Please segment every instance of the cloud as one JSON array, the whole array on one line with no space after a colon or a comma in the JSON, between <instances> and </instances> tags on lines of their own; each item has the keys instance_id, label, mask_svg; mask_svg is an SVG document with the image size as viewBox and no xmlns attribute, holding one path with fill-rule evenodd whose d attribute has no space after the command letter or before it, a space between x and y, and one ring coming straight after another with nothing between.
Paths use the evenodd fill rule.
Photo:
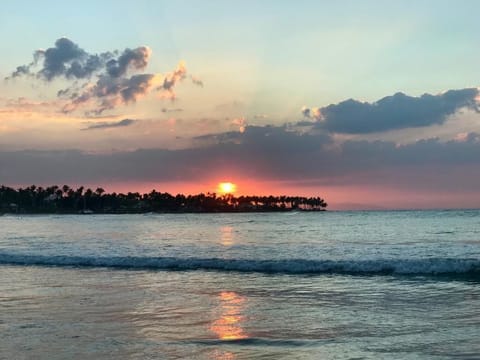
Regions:
<instances>
[{"instance_id":1,"label":"cloud","mask_svg":"<svg viewBox=\"0 0 480 360\"><path fill-rule=\"evenodd\" d=\"M60 38L55 42L54 46L45 50L41 49L34 52L34 59L30 64L18 66L15 72L11 73L11 78L30 74L48 81L52 81L53 79L58 77L75 78L79 79L89 77L103 66L106 60L111 58L115 55L109 52L98 55L96 54L89 54L72 41L66 38ZM35 72L31 72L33 68L36 68L39 62L42 62L41 68Z\"/></svg>"},{"instance_id":2,"label":"cloud","mask_svg":"<svg viewBox=\"0 0 480 360\"><path fill-rule=\"evenodd\" d=\"M110 51L99 54L90 54L68 38L60 38L55 42L54 46L45 50L40 49L35 51L33 61L28 65L24 65L17 67L16 71L11 74L11 77L16 77L27 74L32 74L39 78L49 81L62 77L67 78L83 79L91 77L95 73L99 71L105 71L110 76L115 78L125 75L128 69L142 70L147 66L151 51L148 47L142 46L135 49L125 49L119 56L119 51ZM42 67L33 74L32 69L36 67L40 61Z\"/></svg>"},{"instance_id":3,"label":"cloud","mask_svg":"<svg viewBox=\"0 0 480 360\"><path fill-rule=\"evenodd\" d=\"M5 106L13 112L38 112L40 111L44 113L52 111L56 109L59 105L54 101L51 102L47 101L35 101L28 99L24 97L19 97L17 98L7 99L5 102Z\"/></svg>"},{"instance_id":4,"label":"cloud","mask_svg":"<svg viewBox=\"0 0 480 360\"><path fill-rule=\"evenodd\" d=\"M14 72L9 76L11 77L6 77L5 80L7 80L11 78L14 78L30 74L30 66L28 65L20 65L22 66L18 66Z\"/></svg>"},{"instance_id":5,"label":"cloud","mask_svg":"<svg viewBox=\"0 0 480 360\"><path fill-rule=\"evenodd\" d=\"M316 123L313 121L304 120L302 121L297 122L296 121L295 126L304 127L311 127L315 125Z\"/></svg>"},{"instance_id":6,"label":"cloud","mask_svg":"<svg viewBox=\"0 0 480 360\"><path fill-rule=\"evenodd\" d=\"M247 126L243 133L236 131L202 137L202 145L179 150L157 149L143 149L105 154L95 154L78 151L30 151L0 152L0 178L7 184L35 183L129 181L204 181L225 173L240 177L260 180L309 182L318 186L331 185L342 186L347 185L392 186L401 187L410 191L437 189L457 191L466 189L477 191L480 172L480 142L477 134L468 134L461 140L441 141L437 139L430 139L400 146L392 142L350 140L333 146L333 139L328 134L311 134L292 131L285 126Z\"/></svg>"},{"instance_id":7,"label":"cloud","mask_svg":"<svg viewBox=\"0 0 480 360\"><path fill-rule=\"evenodd\" d=\"M236 131L202 137L194 147L173 150L158 148L102 153L85 152L77 150L49 151L35 150L13 151L0 151L0 178L4 184L12 186L29 185L33 183L44 185L56 184L120 186L133 191L143 189L142 184L149 184L164 192L167 183L174 184L186 183L203 191L209 191L205 184L217 182L227 175L242 187L247 183L253 184L249 191L254 193L287 192L315 193L326 197L329 203L339 201L393 207L440 206L444 207L479 206L478 179L480 175L480 142L476 134L465 134L461 140L441 141L437 139L430 139L400 146L389 141L366 141L350 140L336 145L328 134L299 133L291 130L286 126L247 126L243 133ZM180 186L172 191L184 191Z\"/></svg>"},{"instance_id":8,"label":"cloud","mask_svg":"<svg viewBox=\"0 0 480 360\"><path fill-rule=\"evenodd\" d=\"M238 131L242 133L245 131L247 124L247 122L245 118L243 117L239 117L241 118L236 118L231 121L231 124L236 127L238 127Z\"/></svg>"},{"instance_id":9,"label":"cloud","mask_svg":"<svg viewBox=\"0 0 480 360\"><path fill-rule=\"evenodd\" d=\"M204 85L203 81L197 77L192 75L191 78L192 82L196 85L200 86L201 87L205 86Z\"/></svg>"},{"instance_id":10,"label":"cloud","mask_svg":"<svg viewBox=\"0 0 480 360\"><path fill-rule=\"evenodd\" d=\"M151 55L151 49L145 46L134 49L125 49L123 53L117 59L113 59L109 60L106 64L106 69L109 76L113 78L117 78L124 75L130 67L131 68L137 70L143 70L148 64L149 59Z\"/></svg>"},{"instance_id":11,"label":"cloud","mask_svg":"<svg viewBox=\"0 0 480 360\"><path fill-rule=\"evenodd\" d=\"M173 72L169 73L165 76L161 85L156 90L164 90L167 92L161 96L173 100L177 97L173 91L174 86L180 81L184 80L186 77L186 72L187 74L186 68L184 62L180 62L177 67Z\"/></svg>"},{"instance_id":12,"label":"cloud","mask_svg":"<svg viewBox=\"0 0 480 360\"><path fill-rule=\"evenodd\" d=\"M313 107L315 108L309 108L305 106L303 106L301 110L301 112L304 117L313 119L317 120L321 120L322 118L322 116L319 108Z\"/></svg>"},{"instance_id":13,"label":"cloud","mask_svg":"<svg viewBox=\"0 0 480 360\"><path fill-rule=\"evenodd\" d=\"M301 133L289 130L286 126L274 126L270 125L262 126L245 125L243 131L233 131L216 134L205 135L196 137L196 140L201 140L210 144L213 148L218 147L218 151L228 153L233 152L237 153L238 158L232 158L232 161L237 160L242 162L255 161L263 158L265 161L264 166L270 167L269 161L280 164L288 160L290 155L302 154L308 156L315 152L332 143L332 139L330 135L326 134L317 134Z\"/></svg>"},{"instance_id":14,"label":"cloud","mask_svg":"<svg viewBox=\"0 0 480 360\"><path fill-rule=\"evenodd\" d=\"M464 132L456 135L453 140L459 142L480 142L480 134L479 134L475 132Z\"/></svg>"},{"instance_id":15,"label":"cloud","mask_svg":"<svg viewBox=\"0 0 480 360\"><path fill-rule=\"evenodd\" d=\"M32 151L0 152L0 178L6 183L76 182L131 181L156 180L161 181L203 179L210 177L216 170L229 168L246 176L254 176L258 179L282 171L282 177L290 178L292 172L298 172L302 169L296 166L304 162L292 161L319 150L330 141L327 135L299 135L291 133L282 127L261 127L247 126L243 134L237 131L222 134L217 140L212 136L210 145L178 150L156 149L141 149L130 152L118 152L107 154L93 154L76 150L68 151Z\"/></svg>"},{"instance_id":16,"label":"cloud","mask_svg":"<svg viewBox=\"0 0 480 360\"><path fill-rule=\"evenodd\" d=\"M388 131L398 129L427 126L444 123L448 117L454 114L461 109L465 108L479 112L480 108L478 101L479 92L477 88L466 88L458 90L450 90L437 95L425 94L419 97L409 96L399 92L392 96L387 96L373 103L363 102L351 99L335 104L320 108L302 108L302 116L316 121L315 126L335 133L360 134Z\"/></svg>"},{"instance_id":17,"label":"cloud","mask_svg":"<svg viewBox=\"0 0 480 360\"><path fill-rule=\"evenodd\" d=\"M96 54L89 53L68 38L59 38L53 46L45 50L38 50L34 52L33 60L30 64L18 66L7 79L28 76L50 82L56 79L63 79L71 82L67 88L60 89L57 94L65 103L62 110L68 113L76 110L80 107L86 109L86 113L100 114L104 111L112 109L118 106L133 103L152 92L159 92L160 96L172 99L176 98L175 88L177 84L187 78L187 70L185 64L182 60L175 70L164 75L157 73L141 73L148 66L152 51L148 46L141 46L133 49L127 48L122 51L115 50ZM202 82L191 75L192 82L198 85Z\"/></svg>"},{"instance_id":18,"label":"cloud","mask_svg":"<svg viewBox=\"0 0 480 360\"><path fill-rule=\"evenodd\" d=\"M162 107L161 112L165 113L176 112L181 112L184 110L181 108L163 108Z\"/></svg>"},{"instance_id":19,"label":"cloud","mask_svg":"<svg viewBox=\"0 0 480 360\"><path fill-rule=\"evenodd\" d=\"M123 119L123 120L112 122L101 122L93 123L81 130L95 130L100 129L111 128L124 127L129 126L137 122L139 120L127 119Z\"/></svg>"},{"instance_id":20,"label":"cloud","mask_svg":"<svg viewBox=\"0 0 480 360\"><path fill-rule=\"evenodd\" d=\"M153 74L139 74L128 77L113 78L109 76L100 76L96 83L86 88L80 93L75 93L70 96L70 102L63 107L63 111L67 113L71 112L84 105L94 103L95 105L91 112L98 115L102 113L106 110L113 109L119 105L133 103L149 93L158 77Z\"/></svg>"},{"instance_id":21,"label":"cloud","mask_svg":"<svg viewBox=\"0 0 480 360\"><path fill-rule=\"evenodd\" d=\"M102 56L94 55L90 55L76 44L67 38L60 38L55 42L55 46L46 50L37 50L34 55L34 64L43 59L43 68L38 72L38 76L41 76L47 80L50 81L56 77L64 76L67 77L82 78L90 76L102 66ZM107 57L113 56L109 53L104 55Z\"/></svg>"}]
</instances>

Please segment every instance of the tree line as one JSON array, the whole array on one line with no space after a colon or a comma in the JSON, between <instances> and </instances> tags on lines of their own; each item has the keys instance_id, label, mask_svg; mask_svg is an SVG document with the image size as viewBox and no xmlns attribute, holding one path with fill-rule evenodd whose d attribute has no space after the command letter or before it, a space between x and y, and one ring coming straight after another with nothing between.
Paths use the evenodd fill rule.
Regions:
<instances>
[{"instance_id":1,"label":"tree line","mask_svg":"<svg viewBox=\"0 0 480 360\"><path fill-rule=\"evenodd\" d=\"M32 185L28 187L15 189L7 186L0 186L0 213L63 213L67 214L80 213L136 213L159 212L242 212L269 211L287 211L294 210L317 211L326 210L327 204L321 197L280 196L235 196L231 194L219 195L213 193L190 195L162 193L155 190L142 194L138 192L118 193L107 193L103 188L99 187L94 190L82 186L75 188L65 185L60 187L56 185L45 187Z\"/></svg>"}]
</instances>

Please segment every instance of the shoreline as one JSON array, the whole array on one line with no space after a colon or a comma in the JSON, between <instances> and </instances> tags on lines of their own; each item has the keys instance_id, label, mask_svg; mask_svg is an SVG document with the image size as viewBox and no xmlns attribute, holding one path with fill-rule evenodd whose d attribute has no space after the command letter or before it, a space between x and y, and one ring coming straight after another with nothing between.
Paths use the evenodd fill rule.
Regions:
<instances>
[{"instance_id":1,"label":"shoreline","mask_svg":"<svg viewBox=\"0 0 480 360\"><path fill-rule=\"evenodd\" d=\"M229 210L207 211L199 210L201 211L143 211L133 212L129 211L101 212L80 211L78 212L0 212L0 216L9 215L145 215L152 214L150 215L173 214L229 214L236 213L240 214L251 213L281 213L308 212L306 213L315 212L326 212L328 209L279 209L275 210L269 209L263 210L258 209L254 210Z\"/></svg>"}]
</instances>

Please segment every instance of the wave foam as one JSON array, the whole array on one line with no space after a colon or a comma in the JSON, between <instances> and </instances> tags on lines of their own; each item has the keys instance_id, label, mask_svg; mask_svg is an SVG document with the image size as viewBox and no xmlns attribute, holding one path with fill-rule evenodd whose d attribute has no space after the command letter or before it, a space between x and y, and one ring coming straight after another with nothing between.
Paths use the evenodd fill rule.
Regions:
<instances>
[{"instance_id":1,"label":"wave foam","mask_svg":"<svg viewBox=\"0 0 480 360\"><path fill-rule=\"evenodd\" d=\"M155 257L101 257L59 256L12 254L0 253L0 265L47 266L70 267L103 267L125 269L144 269L180 271L209 270L227 272L231 271L240 272L255 272L271 274L359 274L415 274L419 275L480 274L480 259L429 258L425 259L385 259L363 260L318 260L296 259L264 260L246 259L198 258Z\"/></svg>"}]
</instances>

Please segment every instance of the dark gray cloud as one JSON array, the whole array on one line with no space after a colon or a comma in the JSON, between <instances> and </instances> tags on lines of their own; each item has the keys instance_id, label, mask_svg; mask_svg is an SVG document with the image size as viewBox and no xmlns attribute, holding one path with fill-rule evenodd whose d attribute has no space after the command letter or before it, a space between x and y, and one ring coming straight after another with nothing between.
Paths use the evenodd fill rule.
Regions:
<instances>
[{"instance_id":1,"label":"dark gray cloud","mask_svg":"<svg viewBox=\"0 0 480 360\"><path fill-rule=\"evenodd\" d=\"M106 64L106 69L109 76L115 78L125 75L128 69L131 68L138 70L143 70L147 66L151 51L148 47L143 46L132 50L127 48L117 59L113 59L109 60Z\"/></svg>"},{"instance_id":2,"label":"dark gray cloud","mask_svg":"<svg viewBox=\"0 0 480 360\"><path fill-rule=\"evenodd\" d=\"M303 108L302 106L301 112L303 116L307 118L311 118L312 117L311 110L310 108L304 106Z\"/></svg>"},{"instance_id":3,"label":"dark gray cloud","mask_svg":"<svg viewBox=\"0 0 480 360\"><path fill-rule=\"evenodd\" d=\"M316 123L313 121L306 120L304 121L300 121L295 123L296 126L303 127L310 127L315 125Z\"/></svg>"},{"instance_id":4,"label":"dark gray cloud","mask_svg":"<svg viewBox=\"0 0 480 360\"><path fill-rule=\"evenodd\" d=\"M11 78L14 78L30 74L30 66L28 65L20 65L22 66L18 66L14 72L10 75L11 76L4 79L7 80Z\"/></svg>"},{"instance_id":5,"label":"dark gray cloud","mask_svg":"<svg viewBox=\"0 0 480 360\"><path fill-rule=\"evenodd\" d=\"M110 154L92 154L79 151L34 151L0 152L0 179L6 183L56 182L127 181L147 181L198 180L208 178L215 169L229 169L257 178L276 176L281 173L281 177L289 178L304 171L304 157L320 152L331 140L327 135L301 135L289 132L283 127L265 126L267 127L247 127L243 133L233 132L221 135L221 141L213 137L203 139L206 144L198 147L180 150L152 149L142 149L131 152L121 152Z\"/></svg>"},{"instance_id":6,"label":"dark gray cloud","mask_svg":"<svg viewBox=\"0 0 480 360\"><path fill-rule=\"evenodd\" d=\"M467 88L458 90L452 90L436 95L425 94L419 97L414 97L399 93L385 97L373 103L363 102L351 99L324 107L318 108L302 108L303 116L316 120L315 126L335 133L362 134L407 128L427 126L437 124L443 124L449 116L464 108L476 111L480 111L478 100L479 92L477 88Z\"/></svg>"},{"instance_id":7,"label":"dark gray cloud","mask_svg":"<svg viewBox=\"0 0 480 360\"><path fill-rule=\"evenodd\" d=\"M437 139L424 140L401 146L385 141L347 141L341 144L334 144L330 136L323 134L304 134L292 131L286 127L264 126L247 126L243 133L231 132L199 138L200 146L181 150L143 149L131 152L120 152L109 154L92 154L79 151L32 151L0 152L0 179L7 184L86 182L105 183L131 181L200 181L215 178L217 171L230 173L234 176L264 180L308 182L319 185L350 185L367 184L371 186L395 186L414 191L419 190L478 191L478 177L480 173L480 136L474 133L463 134L454 140L444 142Z\"/></svg>"},{"instance_id":8,"label":"dark gray cloud","mask_svg":"<svg viewBox=\"0 0 480 360\"><path fill-rule=\"evenodd\" d=\"M127 48L122 51L115 50L97 54L90 54L68 38L61 38L56 41L54 46L44 50L38 50L34 52L34 59L30 64L18 66L8 79L24 76L32 76L49 82L57 78L62 78L72 81L71 85L58 91L57 96L69 102L63 107L63 112L70 112L75 110L79 107L87 108L87 113L101 114L105 110L113 109L117 106L134 102L154 90L163 92L165 96L172 99L176 97L174 90L176 85L187 77L187 71L184 63L180 62L178 66L174 71L163 76L159 74L139 73L145 69L148 65L151 54L151 50L146 46L141 46L133 49ZM192 83L201 84L200 80L191 76ZM95 75L97 80L91 81Z\"/></svg>"},{"instance_id":9,"label":"dark gray cloud","mask_svg":"<svg viewBox=\"0 0 480 360\"><path fill-rule=\"evenodd\" d=\"M265 125L267 126L246 126L243 132L233 131L224 133L200 136L195 139L202 140L212 141L219 146L224 145L242 145L252 153L267 154L269 158L274 158L274 154L307 152L321 149L324 145L331 144L332 140L330 136L326 134L317 134L299 133L288 129L287 125L279 126Z\"/></svg>"},{"instance_id":10,"label":"dark gray cloud","mask_svg":"<svg viewBox=\"0 0 480 360\"><path fill-rule=\"evenodd\" d=\"M60 38L55 42L54 46L45 50L41 49L34 52L34 59L30 64L18 66L15 72L11 73L11 78L29 74L45 80L50 81L58 77L74 78L81 79L89 77L94 73L102 68L107 60L113 58L115 53L109 52L98 54L89 54L72 41L66 38ZM34 72L40 62L42 67Z\"/></svg>"},{"instance_id":11,"label":"dark gray cloud","mask_svg":"<svg viewBox=\"0 0 480 360\"><path fill-rule=\"evenodd\" d=\"M34 60L28 65L24 65L17 67L16 71L11 74L11 78L32 73L32 71L41 61L41 68L34 73L37 77L50 81L58 77L82 79L88 78L98 72L105 72L110 76L116 78L125 75L128 69L138 70L142 70L147 66L151 51L147 46L142 46L135 49L126 48L122 53L117 50L105 52L100 54L90 54L68 38L61 38L56 41L54 46L45 50L41 49L34 52Z\"/></svg>"},{"instance_id":12,"label":"dark gray cloud","mask_svg":"<svg viewBox=\"0 0 480 360\"><path fill-rule=\"evenodd\" d=\"M44 50L37 50L35 53L35 64L39 59L43 59L43 66L38 74L49 81L56 77L63 76L67 77L72 76L76 77L79 75L83 77L91 75L97 68L91 69L94 71L87 71L85 68L85 64L90 61L90 56L76 44L66 38L60 38L55 42L55 46Z\"/></svg>"},{"instance_id":13,"label":"dark gray cloud","mask_svg":"<svg viewBox=\"0 0 480 360\"><path fill-rule=\"evenodd\" d=\"M98 104L91 112L98 115L107 110L112 109L120 105L135 102L141 97L148 94L152 86L155 75L151 74L140 74L129 77L114 78L107 76L100 76L96 83L92 86L84 90L80 93L74 93L70 96L71 102L64 107L63 111L68 113L89 102L94 101Z\"/></svg>"},{"instance_id":14,"label":"dark gray cloud","mask_svg":"<svg viewBox=\"0 0 480 360\"><path fill-rule=\"evenodd\" d=\"M103 122L91 123L85 128L81 130L95 130L100 129L111 128L124 127L132 125L138 121L139 120L127 119L123 119L123 120L111 122Z\"/></svg>"},{"instance_id":15,"label":"dark gray cloud","mask_svg":"<svg viewBox=\"0 0 480 360\"><path fill-rule=\"evenodd\" d=\"M58 74L55 76L59 76L63 75L69 78L83 79L91 77L94 73L100 70L104 65L105 60L109 59L112 55L109 53L105 53L100 55L90 55L83 57L85 58L75 60L69 65L64 74ZM48 80L54 79L51 73L49 78L47 77Z\"/></svg>"}]
</instances>

